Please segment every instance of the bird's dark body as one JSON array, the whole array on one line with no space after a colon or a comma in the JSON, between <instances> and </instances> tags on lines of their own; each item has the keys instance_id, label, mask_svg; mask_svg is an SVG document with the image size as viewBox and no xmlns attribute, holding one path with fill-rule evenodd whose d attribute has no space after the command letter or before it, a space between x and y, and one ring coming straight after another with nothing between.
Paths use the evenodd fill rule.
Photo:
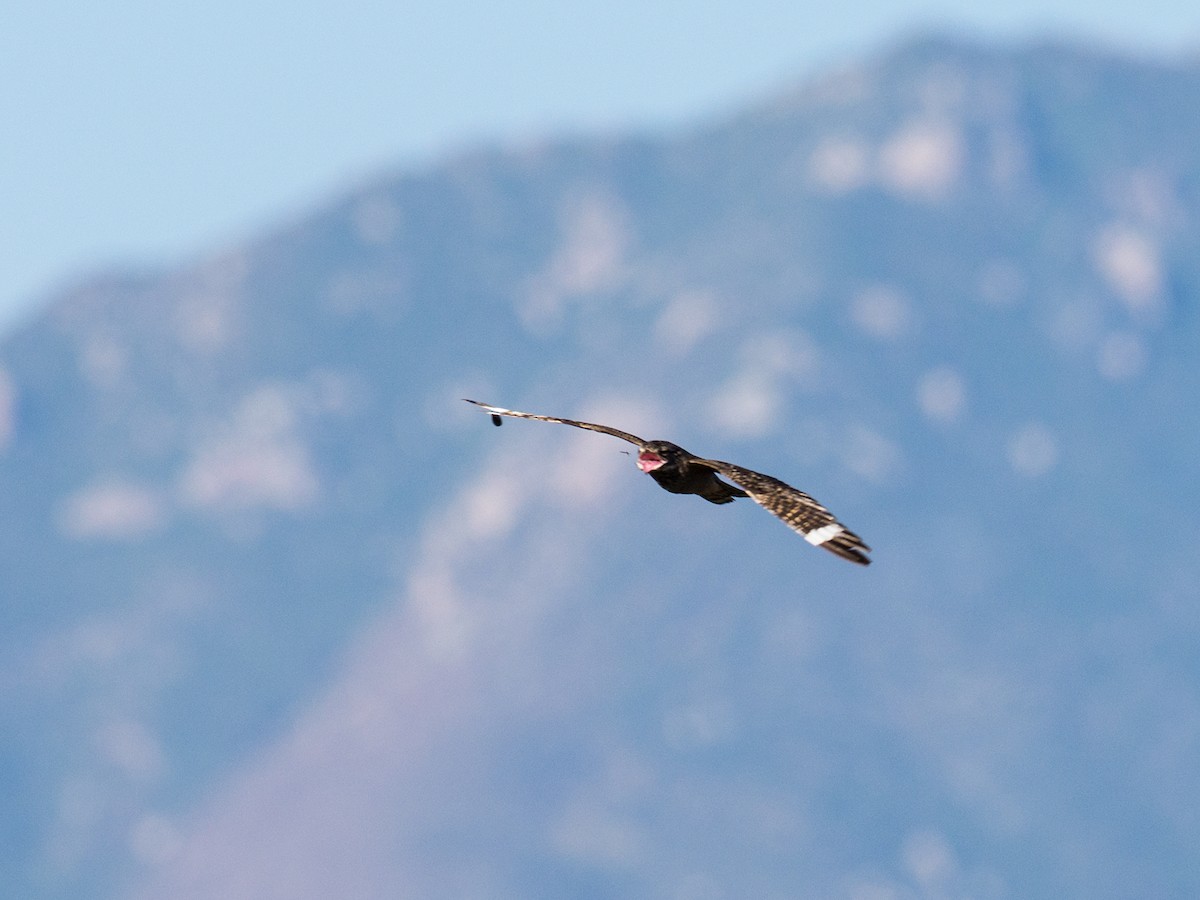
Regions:
<instances>
[{"instance_id":1,"label":"bird's dark body","mask_svg":"<svg viewBox=\"0 0 1200 900\"><path fill-rule=\"evenodd\" d=\"M846 528L822 505L809 495L776 478L718 460L700 458L671 442L658 440L649 441L610 426L501 408L471 400L466 400L490 413L494 424L499 425L501 415L563 424L616 437L638 447L637 465L641 471L651 476L660 487L674 494L694 494L714 504L727 504L738 498L748 497L774 515L812 544L859 565L869 565L869 548L858 535ZM722 480L718 475L722 475L734 484Z\"/></svg>"},{"instance_id":2,"label":"bird's dark body","mask_svg":"<svg viewBox=\"0 0 1200 900\"><path fill-rule=\"evenodd\" d=\"M697 457L675 444L665 441L650 441L642 448L657 454L665 460L664 464L648 472L658 485L669 492L677 494L695 494L715 504L726 504L739 497L747 497L745 492L720 480L713 469L693 464Z\"/></svg>"}]
</instances>

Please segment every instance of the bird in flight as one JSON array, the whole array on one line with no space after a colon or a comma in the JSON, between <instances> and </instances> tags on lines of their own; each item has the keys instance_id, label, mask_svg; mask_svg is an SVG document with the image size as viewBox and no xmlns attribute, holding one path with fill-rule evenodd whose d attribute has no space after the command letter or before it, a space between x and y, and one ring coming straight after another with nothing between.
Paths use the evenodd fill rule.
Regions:
<instances>
[{"instance_id":1,"label":"bird in flight","mask_svg":"<svg viewBox=\"0 0 1200 900\"><path fill-rule=\"evenodd\" d=\"M726 504L740 497L749 497L803 536L809 542L854 563L868 566L870 549L859 536L845 527L822 505L809 495L775 478L722 461L699 458L672 442L657 440L649 441L609 426L506 409L471 400L465 400L490 413L493 424L500 427L503 416L558 423L607 434L629 442L638 448L637 465L667 491L680 494L696 494L714 504ZM734 484L727 483L717 476L723 476Z\"/></svg>"}]
</instances>

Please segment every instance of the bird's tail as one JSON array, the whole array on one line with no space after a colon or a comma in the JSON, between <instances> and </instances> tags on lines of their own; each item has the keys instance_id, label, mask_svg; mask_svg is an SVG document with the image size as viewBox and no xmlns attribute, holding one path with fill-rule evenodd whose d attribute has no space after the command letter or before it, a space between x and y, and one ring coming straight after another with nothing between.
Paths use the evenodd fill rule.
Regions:
<instances>
[{"instance_id":1,"label":"bird's tail","mask_svg":"<svg viewBox=\"0 0 1200 900\"><path fill-rule=\"evenodd\" d=\"M742 498L750 496L744 491L724 482L715 477L698 492L699 496L715 504L724 504L732 502L735 498Z\"/></svg>"}]
</instances>

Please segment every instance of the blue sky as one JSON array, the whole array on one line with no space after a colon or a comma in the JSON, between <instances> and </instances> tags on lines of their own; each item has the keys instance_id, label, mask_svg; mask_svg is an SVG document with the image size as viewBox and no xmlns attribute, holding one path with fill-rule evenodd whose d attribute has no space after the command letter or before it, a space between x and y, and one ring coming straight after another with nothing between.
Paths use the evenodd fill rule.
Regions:
<instances>
[{"instance_id":1,"label":"blue sky","mask_svg":"<svg viewBox=\"0 0 1200 900\"><path fill-rule=\"evenodd\" d=\"M4 212L4 240L0 242L0 328L12 327L53 289L111 263L167 263L248 236L381 169L420 165L440 153L483 140L517 140L555 132L665 125L715 112L814 70L923 27L952 27L1003 37L1048 33L1093 38L1138 52L1177 53L1200 49L1200 4L1178 0L1146 0L1137 6L1102 0L1017 0L984 6L960 0L915 0L902 6L875 0L806 5L780 0L712 0L708 2L613 0L605 4L565 4L558 0L450 0L421 4L375 0L184 0L169 4L140 0L87 4L72 0L14 0L0 14L0 205Z\"/></svg>"}]
</instances>

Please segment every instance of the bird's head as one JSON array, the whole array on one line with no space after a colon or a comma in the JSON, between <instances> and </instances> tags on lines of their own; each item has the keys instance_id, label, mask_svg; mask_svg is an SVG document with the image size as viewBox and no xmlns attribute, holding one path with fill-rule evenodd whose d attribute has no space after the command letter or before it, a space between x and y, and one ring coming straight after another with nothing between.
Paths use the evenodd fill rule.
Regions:
<instances>
[{"instance_id":1,"label":"bird's head","mask_svg":"<svg viewBox=\"0 0 1200 900\"><path fill-rule=\"evenodd\" d=\"M665 467L669 468L677 465L686 458L687 454L681 447L666 441L651 441L644 445L638 455L637 462L638 468L646 474Z\"/></svg>"}]
</instances>

